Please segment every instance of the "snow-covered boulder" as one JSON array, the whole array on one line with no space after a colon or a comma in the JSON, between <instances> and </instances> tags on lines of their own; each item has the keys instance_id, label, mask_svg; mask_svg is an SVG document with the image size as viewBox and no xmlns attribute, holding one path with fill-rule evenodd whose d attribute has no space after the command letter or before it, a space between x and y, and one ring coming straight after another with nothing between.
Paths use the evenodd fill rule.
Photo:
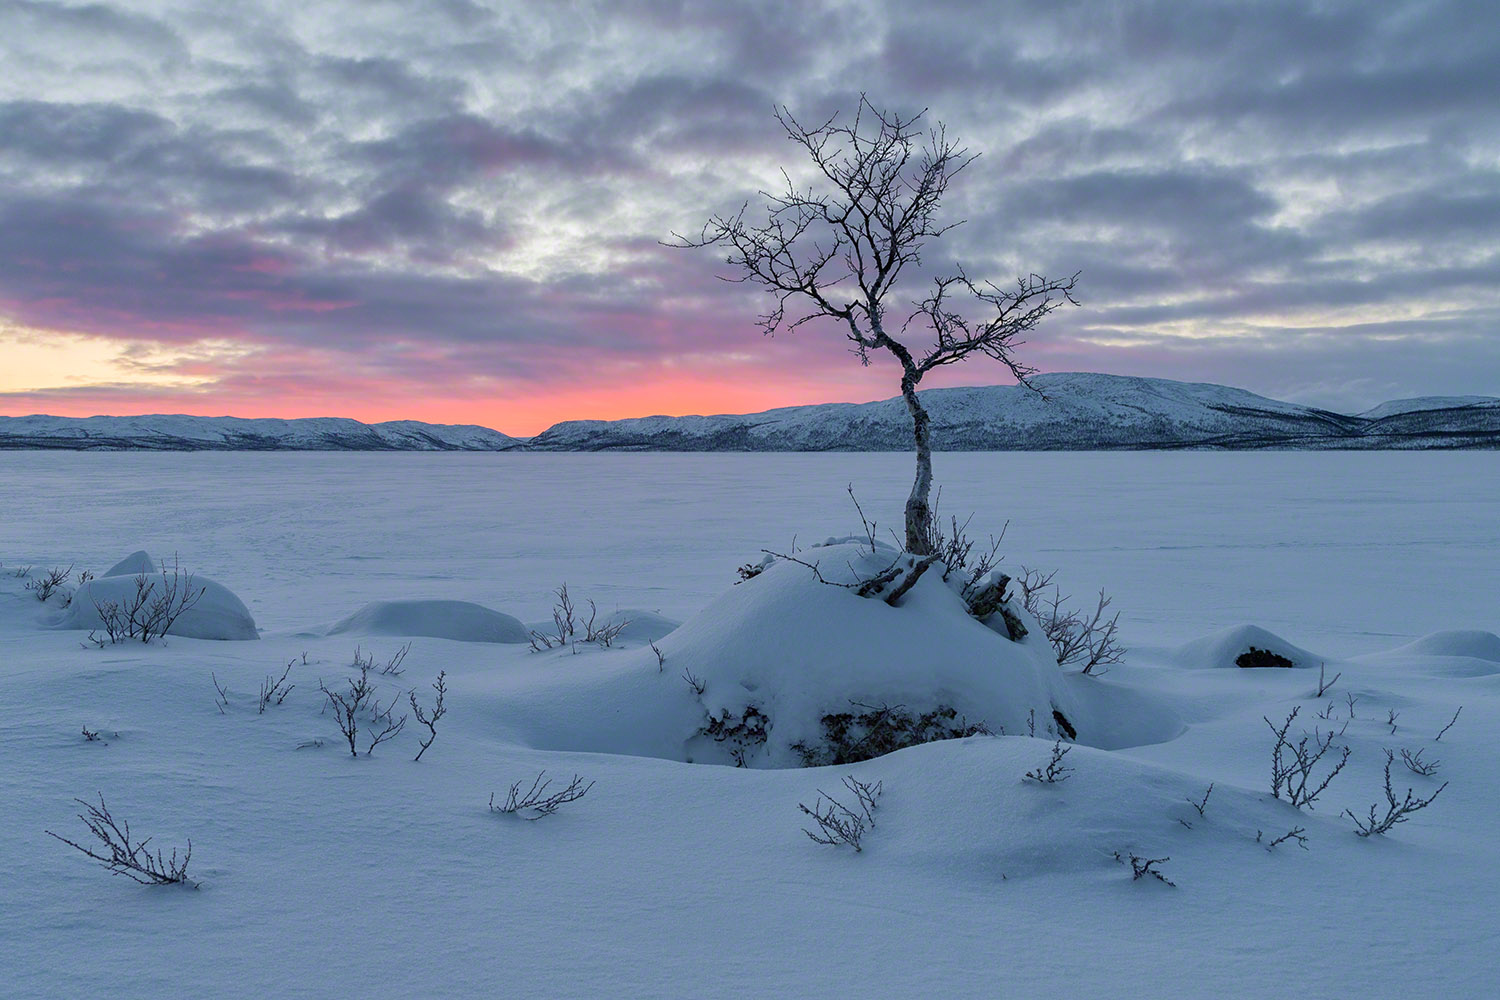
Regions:
<instances>
[{"instance_id":1,"label":"snow-covered boulder","mask_svg":"<svg viewBox=\"0 0 1500 1000\"><path fill-rule=\"evenodd\" d=\"M1019 642L973 618L953 584L934 568L893 605L838 584L869 578L890 565L896 554L885 547L873 554L867 543L836 542L797 553L819 571L789 560L773 559L762 571L730 589L678 628L655 641L663 658L641 643L609 649L552 650L531 656L521 670L497 672L473 698L491 697L499 724L510 737L540 748L646 755L705 763L787 768L828 761L834 730L863 732L859 717L884 713L897 720L903 734L920 731L927 740L978 731L1044 737L1060 735L1109 748L1170 739L1183 728L1174 712L1145 697L1130 697L1106 681L1062 670L1036 622L1017 603L1010 608L1030 630ZM883 750L914 741L882 738Z\"/></svg>"},{"instance_id":2,"label":"snow-covered boulder","mask_svg":"<svg viewBox=\"0 0 1500 1000\"><path fill-rule=\"evenodd\" d=\"M145 550L137 550L110 567L107 571L101 574L101 578L121 576L135 576L141 574L152 574L158 572L158 565Z\"/></svg>"},{"instance_id":3,"label":"snow-covered boulder","mask_svg":"<svg viewBox=\"0 0 1500 1000\"><path fill-rule=\"evenodd\" d=\"M324 631L328 635L349 633L374 635L431 637L471 642L506 643L524 643L529 641L527 629L518 619L475 603L452 600L395 600L372 602Z\"/></svg>"},{"instance_id":4,"label":"snow-covered boulder","mask_svg":"<svg viewBox=\"0 0 1500 1000\"><path fill-rule=\"evenodd\" d=\"M1192 641L1175 650L1174 659L1180 664L1191 667L1241 668L1240 658L1249 654L1254 658L1254 651L1263 651L1288 661L1293 668L1314 667L1328 658L1298 647L1272 632L1258 626L1246 624L1232 627Z\"/></svg>"},{"instance_id":5,"label":"snow-covered boulder","mask_svg":"<svg viewBox=\"0 0 1500 1000\"><path fill-rule=\"evenodd\" d=\"M102 633L105 627L99 608L113 603L126 610L137 596L137 578L144 576L150 590L148 600L156 599L172 590L185 597L202 591L189 608L180 614L167 630L167 634L190 638L221 640L252 640L260 638L253 617L243 602L226 587L210 579L184 573L163 573L154 569L150 572L100 577L83 584L76 590L66 611L52 626L61 629L98 630Z\"/></svg>"}]
</instances>

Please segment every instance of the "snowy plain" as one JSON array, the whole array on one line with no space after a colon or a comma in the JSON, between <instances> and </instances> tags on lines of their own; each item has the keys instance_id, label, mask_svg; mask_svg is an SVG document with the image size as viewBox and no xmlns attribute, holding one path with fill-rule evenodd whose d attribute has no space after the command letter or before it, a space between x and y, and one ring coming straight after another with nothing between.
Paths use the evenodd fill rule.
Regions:
<instances>
[{"instance_id":1,"label":"snowy plain","mask_svg":"<svg viewBox=\"0 0 1500 1000\"><path fill-rule=\"evenodd\" d=\"M1050 787L1020 781L1053 744L1016 733L931 744L846 768L745 770L646 756L651 739L615 738L615 753L543 748L550 709L559 733L577 729L620 675L654 677L658 664L641 638L579 655L417 636L394 691L448 672L450 714L419 764L412 732L356 761L340 751L316 683L344 677L357 641L384 659L404 637L327 631L371 602L417 598L475 602L532 624L547 619L557 584L609 611L638 608L686 622L732 590L737 565L860 529L845 487L881 525L896 525L912 462L903 454L430 454L13 452L0 455L0 855L0 996L729 996L733 995L1490 996L1500 964L1500 876L1490 857L1500 801L1500 665L1482 635L1447 635L1403 651L1415 639L1446 630L1500 631L1500 453L1004 453L936 455L943 511L968 515L981 535L1009 521L1004 567L1044 566L1080 599L1101 586L1113 595L1129 657L1098 684L1130 712L1175 719L1174 736L1105 751L1080 739L1069 781ZM262 629L256 643L170 638L165 645L81 648L79 631L57 631L13 569L74 565L98 571L141 547L232 588ZM81 833L70 800L97 794L168 848L192 838L198 891L146 889L98 870L42 832ZM1305 724L1348 693L1359 699L1344 734L1353 756L1312 813L1269 796L1270 731L1296 705ZM1444 766L1432 780L1394 771L1398 791L1453 782L1432 807L1383 838L1358 839L1341 813L1379 800L1384 747L1424 748ZM862 854L809 843L797 808L849 772L884 784L880 811ZM1251 672L1214 663L1214 636L1257 625L1344 675L1328 699L1312 699L1317 666ZM585 798L534 824L489 812L488 796L541 770L598 782ZM292 659L296 690L282 706L257 714L255 688ZM1161 856L1177 887L1131 879L1114 850ZM1255 843L1304 826L1309 850ZM685 683L664 671L654 698L681 698ZM210 670L230 689L229 711L216 710ZM1203 817L1185 801L1215 784ZM1460 704L1463 714L1439 744L1432 738Z\"/></svg>"}]
</instances>

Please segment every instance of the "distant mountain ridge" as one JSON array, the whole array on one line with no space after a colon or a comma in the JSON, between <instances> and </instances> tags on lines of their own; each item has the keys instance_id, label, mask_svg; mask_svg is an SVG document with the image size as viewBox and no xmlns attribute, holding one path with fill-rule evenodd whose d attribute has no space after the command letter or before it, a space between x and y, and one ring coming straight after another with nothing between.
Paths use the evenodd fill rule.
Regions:
<instances>
[{"instance_id":1,"label":"distant mountain ridge","mask_svg":"<svg viewBox=\"0 0 1500 1000\"><path fill-rule=\"evenodd\" d=\"M210 450L497 451L518 448L522 441L478 425L436 425L411 420L368 424L348 418L313 418L291 419L216 417L176 415L70 418L39 415L0 419L0 449L139 450Z\"/></svg>"},{"instance_id":2,"label":"distant mountain ridge","mask_svg":"<svg viewBox=\"0 0 1500 1000\"><path fill-rule=\"evenodd\" d=\"M1275 400L1240 389L1212 384L1087 373L1056 373L1033 378L1039 394L1018 386L931 389L920 394L932 417L934 447L939 450L1297 449L1387 449L1500 448L1500 398L1469 396L1397 400L1352 416ZM500 451L903 451L910 448L910 421L900 397L876 402L812 404L750 414L565 421L528 440L473 425L438 425L407 421L367 424L344 418L270 419L176 416L62 418L48 416L0 417L0 449L301 450Z\"/></svg>"},{"instance_id":3,"label":"distant mountain ridge","mask_svg":"<svg viewBox=\"0 0 1500 1000\"><path fill-rule=\"evenodd\" d=\"M1276 449L1383 449L1500 447L1500 397L1443 397L1387 403L1357 416L1273 400L1241 389L1211 384L1086 373L1056 373L1032 379L1040 394L1018 386L931 389L920 394L931 415L934 447L939 450ZM813 451L832 450L908 450L911 446L910 418L900 397L872 403L798 406L745 415L634 418L614 421L572 421L557 424L526 443L529 450L576 451L599 450Z\"/></svg>"}]
</instances>

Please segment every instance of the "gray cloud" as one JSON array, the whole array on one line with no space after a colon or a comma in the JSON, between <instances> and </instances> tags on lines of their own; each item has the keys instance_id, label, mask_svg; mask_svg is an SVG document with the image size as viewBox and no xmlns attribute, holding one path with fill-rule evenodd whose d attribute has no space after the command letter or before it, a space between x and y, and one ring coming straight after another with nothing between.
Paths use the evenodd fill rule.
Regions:
<instances>
[{"instance_id":1,"label":"gray cloud","mask_svg":"<svg viewBox=\"0 0 1500 1000\"><path fill-rule=\"evenodd\" d=\"M1500 392L1495 332L1500 257L1500 21L1481 3L1423 3L1011 3L1002 18L983 2L729 5L681 0L549 7L452 0L437 4L210 5L193 0L76 4L13 0L0 14L0 320L115 337L125 344L236 337L263 353L316 349L433 380L412 390L429 393L457 368L573 378L594 359L685 361L716 350L761 353L804 378L851 385L838 338L812 328L768 346L753 337L757 301L745 287L714 281L714 255L664 251L654 241L775 184L775 165L799 166L770 113L782 101L809 118L851 106L859 91L910 112L925 107L982 155L952 190L953 217L969 219L927 257L1002 280L1023 269L1082 273L1083 308L1060 315L1029 347L1047 365L1215 379L1349 405L1355 393ZM400 361L402 343L420 346L422 361Z\"/></svg>"}]
</instances>

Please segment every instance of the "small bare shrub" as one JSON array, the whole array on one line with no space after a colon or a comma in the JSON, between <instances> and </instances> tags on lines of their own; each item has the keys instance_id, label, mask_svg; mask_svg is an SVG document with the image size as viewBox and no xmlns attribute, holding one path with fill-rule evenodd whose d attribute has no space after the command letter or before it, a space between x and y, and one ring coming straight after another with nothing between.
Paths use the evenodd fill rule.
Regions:
<instances>
[{"instance_id":1,"label":"small bare shrub","mask_svg":"<svg viewBox=\"0 0 1500 1000\"><path fill-rule=\"evenodd\" d=\"M128 821L115 821L100 793L98 807L84 800L74 799L86 810L77 816L108 853L104 854L47 830L47 834L94 860L111 873L125 876L141 884L194 884L185 876L192 850L190 839L180 859L175 847L170 857L165 857L159 849L154 854L147 849L150 837L136 842L132 840Z\"/></svg>"},{"instance_id":2,"label":"small bare shrub","mask_svg":"<svg viewBox=\"0 0 1500 1000\"><path fill-rule=\"evenodd\" d=\"M1299 826L1292 829L1286 833L1266 843L1267 852L1270 852L1283 843L1294 840L1303 850L1307 850L1307 838L1305 834L1305 828ZM1257 843L1262 843L1263 833L1257 830Z\"/></svg>"},{"instance_id":3,"label":"small bare shrub","mask_svg":"<svg viewBox=\"0 0 1500 1000\"><path fill-rule=\"evenodd\" d=\"M25 589L36 594L38 601L45 603L71 576L73 564L65 569L54 568L41 577L28 579L25 585Z\"/></svg>"},{"instance_id":4,"label":"small bare shrub","mask_svg":"<svg viewBox=\"0 0 1500 1000\"><path fill-rule=\"evenodd\" d=\"M1400 754L1406 767L1412 772L1422 776L1429 777L1435 775L1441 765L1441 760L1423 760L1424 750L1418 750L1415 754L1402 747Z\"/></svg>"},{"instance_id":5,"label":"small bare shrub","mask_svg":"<svg viewBox=\"0 0 1500 1000\"><path fill-rule=\"evenodd\" d=\"M407 721L405 714L398 720L392 719L391 712L394 702L381 713L374 698L376 689L369 681L370 664L368 660L361 662L359 676L346 678L347 690L331 690L320 679L319 688L334 711L336 723L348 746L352 756L358 756L357 745L360 711L370 711L372 724L370 740L364 753L369 757L375 747L399 734Z\"/></svg>"},{"instance_id":6,"label":"small bare shrub","mask_svg":"<svg viewBox=\"0 0 1500 1000\"><path fill-rule=\"evenodd\" d=\"M1337 673L1332 679L1325 681L1325 677L1326 663L1320 663L1320 672L1318 686L1315 697L1322 698L1327 691L1341 678L1341 672Z\"/></svg>"},{"instance_id":7,"label":"small bare shrub","mask_svg":"<svg viewBox=\"0 0 1500 1000\"><path fill-rule=\"evenodd\" d=\"M552 783L550 779L545 779L545 770L537 776L529 790L523 795L520 790L524 782L519 781L511 786L504 802L497 806L493 793L490 800L490 811L518 815L524 819L535 821L554 813L562 806L582 798L595 784L591 781L585 786L581 777L575 774L569 784L562 790L548 794L547 790Z\"/></svg>"},{"instance_id":8,"label":"small bare shrub","mask_svg":"<svg viewBox=\"0 0 1500 1000\"><path fill-rule=\"evenodd\" d=\"M436 724L446 712L444 697L446 692L445 671L440 672L433 686L436 693L435 706L429 715L417 701L414 691L408 693L410 704L418 723L428 729L429 735L421 744L418 754L413 759L417 762L436 738Z\"/></svg>"},{"instance_id":9,"label":"small bare shrub","mask_svg":"<svg viewBox=\"0 0 1500 1000\"><path fill-rule=\"evenodd\" d=\"M1115 860L1122 864L1129 864L1132 870L1132 880L1137 881L1146 876L1150 876L1171 887L1176 887L1174 883L1155 867L1170 861L1170 857L1156 859L1148 858L1131 853L1122 854L1117 850L1114 854Z\"/></svg>"},{"instance_id":10,"label":"small bare shrub","mask_svg":"<svg viewBox=\"0 0 1500 1000\"><path fill-rule=\"evenodd\" d=\"M622 631L630 624L630 620L623 619L617 622L605 622L596 625L597 609L593 601L589 600L590 615L584 626L585 636L584 641L609 648Z\"/></svg>"},{"instance_id":11,"label":"small bare shrub","mask_svg":"<svg viewBox=\"0 0 1500 1000\"><path fill-rule=\"evenodd\" d=\"M854 796L856 808L850 808L820 789L812 808L800 802L797 807L804 814L811 817L818 826L818 832L804 828L803 832L816 843L833 846L851 846L857 852L862 852L862 836L874 826L873 814L883 789L882 781L871 784L859 781L850 776L845 776L842 781L846 789Z\"/></svg>"},{"instance_id":12,"label":"small bare shrub","mask_svg":"<svg viewBox=\"0 0 1500 1000\"><path fill-rule=\"evenodd\" d=\"M1394 758L1393 752L1387 748L1384 772L1384 792L1387 803L1387 812L1382 816L1377 816L1379 804L1371 805L1367 819L1362 819L1350 810L1344 812L1356 825L1356 834L1361 837L1386 834L1394 825L1406 822L1410 815L1430 805L1447 786L1447 781L1425 799L1415 796L1412 789L1408 789L1403 800L1398 802L1394 794L1391 779L1391 768Z\"/></svg>"},{"instance_id":13,"label":"small bare shrub","mask_svg":"<svg viewBox=\"0 0 1500 1000\"><path fill-rule=\"evenodd\" d=\"M227 714L228 701L227 692L227 687L218 682L215 673L211 671L211 679L216 692L215 703L221 715Z\"/></svg>"},{"instance_id":14,"label":"small bare shrub","mask_svg":"<svg viewBox=\"0 0 1500 1000\"><path fill-rule=\"evenodd\" d=\"M1044 634L1054 649L1060 666L1081 664L1080 673L1093 674L1097 668L1121 662L1127 651L1117 642L1118 614L1105 618L1112 599L1100 590L1095 610L1090 614L1078 609L1066 609L1063 604L1069 600L1052 581L1055 575L1022 567L1022 577L1018 579L1023 605L1041 624Z\"/></svg>"},{"instance_id":15,"label":"small bare shrub","mask_svg":"<svg viewBox=\"0 0 1500 1000\"><path fill-rule=\"evenodd\" d=\"M169 574L164 565L159 580L140 573L134 578L135 592L123 602L95 600L94 604L106 634L105 638L99 638L93 630L88 637L98 646L134 640L146 643L165 636L179 617L194 607L206 591L206 587L195 586L193 574L182 571L174 558L174 564Z\"/></svg>"},{"instance_id":16,"label":"small bare shrub","mask_svg":"<svg viewBox=\"0 0 1500 1000\"><path fill-rule=\"evenodd\" d=\"M268 706L282 704L295 685L286 684L290 669L296 663L295 659L288 663L283 673L279 679L273 679L272 675L267 675L261 687L258 702L258 714L263 714Z\"/></svg>"},{"instance_id":17,"label":"small bare shrub","mask_svg":"<svg viewBox=\"0 0 1500 1000\"><path fill-rule=\"evenodd\" d=\"M1312 809L1312 804L1347 763L1351 752L1348 746L1343 747L1341 757L1321 780L1315 779L1314 770L1331 748L1335 737L1333 733L1305 735L1295 743L1288 738L1287 733L1300 708L1296 706L1279 729L1263 717L1276 738L1272 753L1272 796L1278 799L1285 797L1295 807Z\"/></svg>"},{"instance_id":18,"label":"small bare shrub","mask_svg":"<svg viewBox=\"0 0 1500 1000\"><path fill-rule=\"evenodd\" d=\"M652 640L649 644L658 661L658 666L659 674L664 668L664 664L665 656L662 650Z\"/></svg>"},{"instance_id":19,"label":"small bare shrub","mask_svg":"<svg viewBox=\"0 0 1500 1000\"><path fill-rule=\"evenodd\" d=\"M1462 704L1455 712L1449 721L1439 732L1435 738L1435 742L1441 740L1442 736L1446 734L1453 726L1462 710Z\"/></svg>"},{"instance_id":20,"label":"small bare shrub","mask_svg":"<svg viewBox=\"0 0 1500 1000\"><path fill-rule=\"evenodd\" d=\"M690 668L684 668L683 677L684 681L690 686L697 696L701 697L706 692L706 686L704 682L691 672Z\"/></svg>"},{"instance_id":21,"label":"small bare shrub","mask_svg":"<svg viewBox=\"0 0 1500 1000\"><path fill-rule=\"evenodd\" d=\"M557 598L553 611L554 630L551 634L539 631L532 631L530 635L532 651L536 651L566 645L577 632L576 610L569 596L566 582L554 592Z\"/></svg>"},{"instance_id":22,"label":"small bare shrub","mask_svg":"<svg viewBox=\"0 0 1500 1000\"><path fill-rule=\"evenodd\" d=\"M1201 800L1196 801L1190 798L1186 800L1193 806L1201 818L1205 817L1206 806L1214 787L1214 783L1210 783Z\"/></svg>"},{"instance_id":23,"label":"small bare shrub","mask_svg":"<svg viewBox=\"0 0 1500 1000\"><path fill-rule=\"evenodd\" d=\"M82 735L87 742L102 742L100 731L88 729L86 725L82 727Z\"/></svg>"},{"instance_id":24,"label":"small bare shrub","mask_svg":"<svg viewBox=\"0 0 1500 1000\"><path fill-rule=\"evenodd\" d=\"M1075 769L1063 765L1063 760L1072 749L1071 745L1063 745L1060 739L1054 743L1049 761L1045 765L1026 773L1023 780L1027 779L1044 784L1059 783L1068 779Z\"/></svg>"}]
</instances>

